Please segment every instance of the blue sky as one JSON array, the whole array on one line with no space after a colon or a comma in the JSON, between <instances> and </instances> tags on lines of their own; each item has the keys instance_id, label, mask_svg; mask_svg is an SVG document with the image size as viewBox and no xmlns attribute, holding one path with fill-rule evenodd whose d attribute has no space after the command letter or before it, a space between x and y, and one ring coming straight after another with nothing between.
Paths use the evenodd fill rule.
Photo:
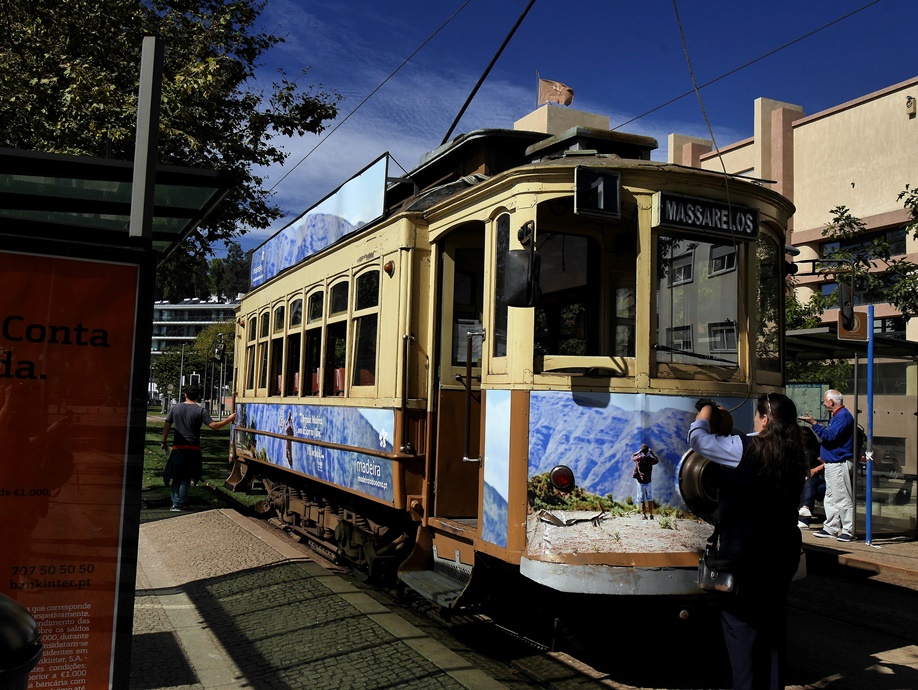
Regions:
<instances>
[{"instance_id":1,"label":"blue sky","mask_svg":"<svg viewBox=\"0 0 918 690\"><path fill-rule=\"evenodd\" d=\"M529 0L308 0L268 0L260 26L287 39L265 55L257 77L268 84L282 66L291 77L310 69L299 81L343 94L340 122L429 38L425 46L312 153L324 134L289 140L284 146L291 154L286 164L261 171L286 216L267 231L251 231L241 240L245 250L258 245L387 150L408 171L416 166L421 155L439 145L468 95ZM701 85L861 8L866 9L701 90L705 110L720 146L752 136L754 98L765 97L800 105L810 115L918 75L914 29L918 24L918 2L907 0L771 0L767 2L678 0L678 9L696 80ZM572 108L609 115L613 128L693 89L672 0L537 0L451 136L483 127L508 127L536 107L536 74L566 83L576 91ZM693 94L625 125L622 131L654 136L661 145L653 158L665 160L666 136L673 132L709 138L698 100ZM458 12L434 38L429 36Z\"/></svg>"}]
</instances>

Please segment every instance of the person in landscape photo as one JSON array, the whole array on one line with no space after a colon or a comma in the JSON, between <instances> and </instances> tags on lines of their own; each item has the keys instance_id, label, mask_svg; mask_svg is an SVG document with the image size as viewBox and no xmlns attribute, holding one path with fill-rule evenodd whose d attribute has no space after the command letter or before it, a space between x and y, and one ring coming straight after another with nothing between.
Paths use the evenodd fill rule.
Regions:
<instances>
[{"instance_id":1,"label":"person in landscape photo","mask_svg":"<svg viewBox=\"0 0 918 690\"><path fill-rule=\"evenodd\" d=\"M632 476L636 484L636 491L635 498L640 501L643 519L648 519L649 510L649 519L653 520L652 467L658 463L657 457L647 444L642 444L639 450L632 455L634 466Z\"/></svg>"},{"instance_id":2,"label":"person in landscape photo","mask_svg":"<svg viewBox=\"0 0 918 690\"><path fill-rule=\"evenodd\" d=\"M853 468L854 452L854 420L852 415L843 403L843 396L838 390L830 389L824 394L823 403L831 418L827 426L818 423L810 416L801 416L800 419L809 423L821 442L820 458L825 464L824 474L826 485L826 491L823 504L827 516L821 529L815 532L814 536L820 538L834 538L842 542L854 541L854 511L853 490L851 474Z\"/></svg>"},{"instance_id":3,"label":"person in landscape photo","mask_svg":"<svg viewBox=\"0 0 918 690\"><path fill-rule=\"evenodd\" d=\"M722 466L717 515L717 557L735 577L734 592L719 594L721 621L733 677L733 687L738 690L785 688L787 648L787 600L789 585L800 563L802 538L797 522L797 511L808 467L794 402L782 394L768 393L757 398L753 423L754 433L747 436L732 434L722 435L711 433L712 418L721 413L720 409L708 401L700 401L695 421L690 426L688 441L694 451Z\"/></svg>"},{"instance_id":4,"label":"person in landscape photo","mask_svg":"<svg viewBox=\"0 0 918 690\"><path fill-rule=\"evenodd\" d=\"M236 421L236 413L232 414L220 421L214 421L206 410L198 404L200 389L195 385L189 385L185 391L183 401L171 408L164 423L161 446L164 451L168 446L169 431L174 429L173 445L164 473L164 479L171 484L172 511L176 512L187 509L188 495L191 482L200 480L202 469L202 456L200 446L200 431L203 424L214 430L218 430Z\"/></svg>"}]
</instances>

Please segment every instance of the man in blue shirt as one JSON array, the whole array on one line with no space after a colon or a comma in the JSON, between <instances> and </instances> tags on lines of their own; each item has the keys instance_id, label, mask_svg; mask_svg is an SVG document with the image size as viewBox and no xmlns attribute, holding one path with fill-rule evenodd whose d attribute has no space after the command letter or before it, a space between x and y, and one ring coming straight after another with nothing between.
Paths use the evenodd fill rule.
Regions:
<instances>
[{"instance_id":1,"label":"man in blue shirt","mask_svg":"<svg viewBox=\"0 0 918 690\"><path fill-rule=\"evenodd\" d=\"M830 420L827 426L818 423L810 416L799 417L813 426L813 430L820 440L821 446L820 456L825 465L826 494L823 502L827 518L821 529L813 534L817 537L824 538L835 537L839 542L849 542L854 540L854 507L851 475L854 458L854 419L843 403L843 395L838 391L833 389L826 392L823 399L823 405L829 413Z\"/></svg>"}]
</instances>

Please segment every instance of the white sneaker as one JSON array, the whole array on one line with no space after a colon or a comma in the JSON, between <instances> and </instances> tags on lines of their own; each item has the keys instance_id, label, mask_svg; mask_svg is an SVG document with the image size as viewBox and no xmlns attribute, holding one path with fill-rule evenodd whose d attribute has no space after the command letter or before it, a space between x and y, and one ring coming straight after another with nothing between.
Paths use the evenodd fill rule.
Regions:
<instances>
[{"instance_id":1,"label":"white sneaker","mask_svg":"<svg viewBox=\"0 0 918 690\"><path fill-rule=\"evenodd\" d=\"M798 511L798 516L803 517L812 517L811 511L808 507L804 505Z\"/></svg>"},{"instance_id":2,"label":"white sneaker","mask_svg":"<svg viewBox=\"0 0 918 690\"><path fill-rule=\"evenodd\" d=\"M802 530L804 529L808 529L809 527L810 526L806 523L802 521L798 520L797 526Z\"/></svg>"}]
</instances>

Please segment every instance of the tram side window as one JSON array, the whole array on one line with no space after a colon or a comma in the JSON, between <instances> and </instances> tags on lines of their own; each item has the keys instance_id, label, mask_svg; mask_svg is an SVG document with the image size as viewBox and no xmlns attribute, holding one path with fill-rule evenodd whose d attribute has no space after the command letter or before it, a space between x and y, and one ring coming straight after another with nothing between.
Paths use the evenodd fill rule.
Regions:
<instances>
[{"instance_id":1,"label":"tram side window","mask_svg":"<svg viewBox=\"0 0 918 690\"><path fill-rule=\"evenodd\" d=\"M316 396L320 393L320 379L322 336L322 325L324 302L324 293L320 290L309 295L307 306L307 322L305 334L304 369L305 374L304 389L304 395Z\"/></svg>"},{"instance_id":2,"label":"tram side window","mask_svg":"<svg viewBox=\"0 0 918 690\"><path fill-rule=\"evenodd\" d=\"M376 368L379 291L380 280L378 269L360 274L356 280L354 326L354 364L351 384L357 386L375 385Z\"/></svg>"},{"instance_id":3,"label":"tram side window","mask_svg":"<svg viewBox=\"0 0 918 690\"><path fill-rule=\"evenodd\" d=\"M325 373L324 394L331 396L340 396L344 395L346 376L347 332L348 282L339 282L331 288L329 298L329 315L326 330L325 353Z\"/></svg>"},{"instance_id":4,"label":"tram side window","mask_svg":"<svg viewBox=\"0 0 918 690\"><path fill-rule=\"evenodd\" d=\"M537 357L548 355L587 356L601 355L600 297L602 293L601 254L597 241L585 236L554 232L549 232L539 236L538 249L542 259L539 285L541 293L540 303L535 312L534 352Z\"/></svg>"},{"instance_id":5,"label":"tram side window","mask_svg":"<svg viewBox=\"0 0 918 690\"><path fill-rule=\"evenodd\" d=\"M245 389L250 390L255 389L255 364L256 360L255 356L256 348L257 321L255 317L251 317L248 321L246 332L246 368Z\"/></svg>"},{"instance_id":6,"label":"tram side window","mask_svg":"<svg viewBox=\"0 0 918 690\"><path fill-rule=\"evenodd\" d=\"M506 262L510 249L509 236L510 214L503 214L498 217L496 225L496 240L495 255L496 259L494 311L493 324L494 336L492 340L492 356L497 357L507 356L507 340L508 306L506 302L505 289Z\"/></svg>"},{"instance_id":7,"label":"tram side window","mask_svg":"<svg viewBox=\"0 0 918 690\"><path fill-rule=\"evenodd\" d=\"M656 299L657 305L656 361L662 363L685 364L704 366L737 367L738 363L737 339L738 335L739 299L736 267L736 248L731 244L720 244L660 234L656 242L657 282Z\"/></svg>"},{"instance_id":8,"label":"tram side window","mask_svg":"<svg viewBox=\"0 0 918 690\"><path fill-rule=\"evenodd\" d=\"M782 328L781 308L782 292L784 287L783 278L783 253L775 240L765 234L761 234L756 247L757 260L758 314L756 349L757 369L772 372L782 372L780 349Z\"/></svg>"},{"instance_id":9,"label":"tram side window","mask_svg":"<svg viewBox=\"0 0 918 690\"><path fill-rule=\"evenodd\" d=\"M300 369L302 312L303 300L298 298L290 302L289 319L289 325L287 339L285 373L285 378L283 394L289 396L300 395Z\"/></svg>"},{"instance_id":10,"label":"tram side window","mask_svg":"<svg viewBox=\"0 0 918 690\"><path fill-rule=\"evenodd\" d=\"M263 389L267 388L268 382L268 349L269 321L270 317L268 312L264 312L259 318L258 364L259 371L258 384L258 388Z\"/></svg>"},{"instance_id":11,"label":"tram side window","mask_svg":"<svg viewBox=\"0 0 918 690\"><path fill-rule=\"evenodd\" d=\"M455 248L455 258L453 282L453 329L452 366L466 366L468 355L468 333L482 331L483 295L483 283L481 273L483 269L484 255L484 248ZM481 358L481 339L472 337L471 362L473 366L480 366ZM504 324L504 346L501 354L506 355L506 318ZM494 340L500 339L499 334Z\"/></svg>"},{"instance_id":12,"label":"tram side window","mask_svg":"<svg viewBox=\"0 0 918 690\"><path fill-rule=\"evenodd\" d=\"M283 304L274 310L274 327L271 340L270 350L271 354L270 358L269 387L269 395L277 396L281 395L282 383L282 372L284 341L285 309Z\"/></svg>"}]
</instances>

